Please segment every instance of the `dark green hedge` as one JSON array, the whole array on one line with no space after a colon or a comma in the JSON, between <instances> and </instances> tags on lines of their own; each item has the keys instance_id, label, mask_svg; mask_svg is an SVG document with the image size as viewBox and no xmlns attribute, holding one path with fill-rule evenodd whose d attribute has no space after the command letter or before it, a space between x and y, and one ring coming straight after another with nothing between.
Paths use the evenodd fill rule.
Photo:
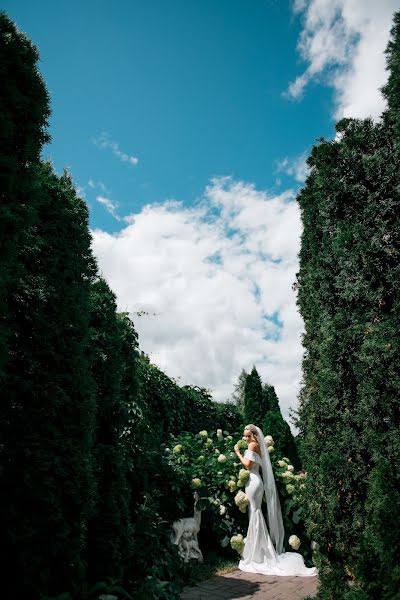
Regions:
<instances>
[{"instance_id":1,"label":"dark green hedge","mask_svg":"<svg viewBox=\"0 0 400 600\"><path fill-rule=\"evenodd\" d=\"M390 50L389 109L378 124L368 120L345 119L337 124L338 140L329 142L322 139L307 161L312 171L298 198L304 229L301 243L298 303L305 325L304 385L301 392L300 420L302 457L308 473L309 530L319 546L319 562L321 582L319 598L397 598L400 587L400 570L398 566L400 539L396 524L400 516L400 478L398 466L400 447L399 357L400 341L400 161L397 106L399 94L399 15L397 15Z\"/></svg>"}]
</instances>

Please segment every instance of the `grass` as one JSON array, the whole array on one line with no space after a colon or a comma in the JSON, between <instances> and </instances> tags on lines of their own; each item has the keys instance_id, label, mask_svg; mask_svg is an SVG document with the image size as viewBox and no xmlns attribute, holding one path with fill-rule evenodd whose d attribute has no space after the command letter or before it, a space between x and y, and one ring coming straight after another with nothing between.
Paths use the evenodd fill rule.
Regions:
<instances>
[{"instance_id":1,"label":"grass","mask_svg":"<svg viewBox=\"0 0 400 600\"><path fill-rule=\"evenodd\" d=\"M204 563L191 563L187 568L185 575L185 585L193 586L216 575L223 575L237 570L238 566L238 559L235 560L224 557L212 552L210 552L204 556Z\"/></svg>"}]
</instances>

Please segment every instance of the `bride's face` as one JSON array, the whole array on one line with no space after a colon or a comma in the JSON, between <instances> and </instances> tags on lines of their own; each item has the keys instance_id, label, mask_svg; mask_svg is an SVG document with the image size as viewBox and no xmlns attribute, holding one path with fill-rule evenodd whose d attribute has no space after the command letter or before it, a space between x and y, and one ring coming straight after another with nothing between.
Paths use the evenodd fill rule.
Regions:
<instances>
[{"instance_id":1,"label":"bride's face","mask_svg":"<svg viewBox=\"0 0 400 600\"><path fill-rule=\"evenodd\" d=\"M244 430L244 437L248 443L249 442L253 439L253 437L252 433L248 430Z\"/></svg>"}]
</instances>

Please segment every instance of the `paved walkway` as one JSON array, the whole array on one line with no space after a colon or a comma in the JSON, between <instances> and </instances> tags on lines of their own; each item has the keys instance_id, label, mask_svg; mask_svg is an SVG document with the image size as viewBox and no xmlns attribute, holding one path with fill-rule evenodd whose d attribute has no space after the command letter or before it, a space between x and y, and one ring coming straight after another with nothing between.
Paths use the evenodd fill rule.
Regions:
<instances>
[{"instance_id":1,"label":"paved walkway","mask_svg":"<svg viewBox=\"0 0 400 600\"><path fill-rule=\"evenodd\" d=\"M318 577L277 577L246 573L238 570L227 574L216 576L200 583L194 587L185 587L181 595L181 600L302 600L308 596L312 596L316 594L318 582Z\"/></svg>"}]
</instances>

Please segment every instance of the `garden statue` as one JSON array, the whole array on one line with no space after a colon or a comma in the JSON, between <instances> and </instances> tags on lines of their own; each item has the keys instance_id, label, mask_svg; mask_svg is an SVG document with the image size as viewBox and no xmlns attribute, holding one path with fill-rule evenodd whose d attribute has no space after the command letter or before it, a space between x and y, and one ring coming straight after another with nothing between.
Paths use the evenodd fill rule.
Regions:
<instances>
[{"instance_id":1,"label":"garden statue","mask_svg":"<svg viewBox=\"0 0 400 600\"><path fill-rule=\"evenodd\" d=\"M177 520L173 523L172 528L173 529L172 540L174 544L178 545L178 552L182 559L187 563L191 558L203 562L203 556L198 544L197 535L200 529L201 519L201 510L197 507L199 496L197 492L195 492L194 497L195 501L194 506L194 513L193 517L183 518Z\"/></svg>"}]
</instances>

